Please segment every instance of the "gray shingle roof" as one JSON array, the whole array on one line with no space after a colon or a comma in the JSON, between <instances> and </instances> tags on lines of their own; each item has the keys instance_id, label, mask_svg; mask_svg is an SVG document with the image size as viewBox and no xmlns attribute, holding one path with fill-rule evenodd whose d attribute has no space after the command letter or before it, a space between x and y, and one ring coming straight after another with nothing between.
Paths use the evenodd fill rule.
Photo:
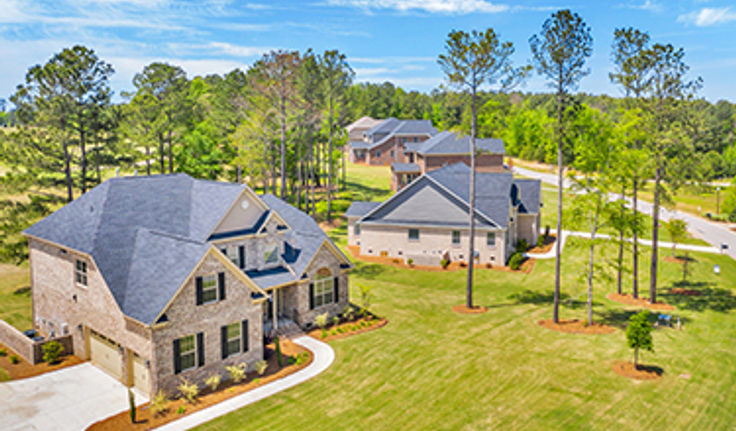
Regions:
<instances>
[{"instance_id":1,"label":"gray shingle roof","mask_svg":"<svg viewBox=\"0 0 736 431\"><path fill-rule=\"evenodd\" d=\"M392 163L392 170L397 173L414 173L421 172L419 165L414 163Z\"/></svg>"},{"instance_id":2,"label":"gray shingle roof","mask_svg":"<svg viewBox=\"0 0 736 431\"><path fill-rule=\"evenodd\" d=\"M379 202L353 201L349 208L345 211L344 216L347 217L361 217L376 208L376 207L382 203Z\"/></svg>"},{"instance_id":3,"label":"gray shingle roof","mask_svg":"<svg viewBox=\"0 0 736 431\"><path fill-rule=\"evenodd\" d=\"M149 325L211 246L208 242L210 234L245 189L245 185L197 180L183 174L135 177L112 178L27 229L24 233L91 255L112 294L123 313ZM262 199L270 208L278 213L294 229L285 234L293 247L292 254L283 258L299 275L327 237L310 217L275 197L268 195ZM284 275L258 274L256 284L262 287L275 280L281 282ZM291 280L296 278L286 269Z\"/></svg>"},{"instance_id":4,"label":"gray shingle roof","mask_svg":"<svg viewBox=\"0 0 736 431\"><path fill-rule=\"evenodd\" d=\"M362 141L351 141L350 143L349 141L349 146L354 149L366 149L370 148L372 144L368 142Z\"/></svg>"},{"instance_id":5,"label":"gray shingle roof","mask_svg":"<svg viewBox=\"0 0 736 431\"><path fill-rule=\"evenodd\" d=\"M534 179L514 179L513 183L518 187L519 193L519 211L523 213L538 213L541 202L541 181Z\"/></svg>"},{"instance_id":6,"label":"gray shingle roof","mask_svg":"<svg viewBox=\"0 0 736 431\"><path fill-rule=\"evenodd\" d=\"M442 154L469 154L470 150L470 137L466 135L459 135L453 132L444 131L423 142L414 144L411 146L407 146L407 151L413 151L423 155ZM483 138L476 138L476 149L483 152L487 152L495 154L504 154L504 148L503 141L499 139Z\"/></svg>"},{"instance_id":7,"label":"gray shingle roof","mask_svg":"<svg viewBox=\"0 0 736 431\"><path fill-rule=\"evenodd\" d=\"M430 120L398 120L394 118L389 118L365 132L370 141L369 148L374 148L383 144L397 134L427 134L431 136L436 134L437 130L432 125Z\"/></svg>"}]
</instances>

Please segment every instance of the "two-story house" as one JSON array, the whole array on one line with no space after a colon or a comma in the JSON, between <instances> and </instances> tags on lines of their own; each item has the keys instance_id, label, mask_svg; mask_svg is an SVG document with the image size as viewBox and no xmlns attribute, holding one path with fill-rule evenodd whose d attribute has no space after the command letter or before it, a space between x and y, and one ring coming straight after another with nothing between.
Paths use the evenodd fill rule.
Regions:
<instances>
[{"instance_id":1,"label":"two-story house","mask_svg":"<svg viewBox=\"0 0 736 431\"><path fill-rule=\"evenodd\" d=\"M340 313L348 303L348 272L352 265L309 216L271 195L260 197L245 185L197 180L183 174L111 178L24 231L29 241L33 323L42 334L72 335L74 354L88 359L123 382L151 394L161 389L171 394L182 377L201 384L211 373L225 374L224 365L245 362L250 368L263 357L263 334L282 325L309 326L317 314L326 312L331 316Z\"/></svg>"},{"instance_id":2,"label":"two-story house","mask_svg":"<svg viewBox=\"0 0 736 431\"><path fill-rule=\"evenodd\" d=\"M439 266L442 260L468 262L469 234L468 221L470 168L461 161L421 175L384 202L354 202L345 214L348 220L348 245L359 255L388 257L406 260L411 259L418 265ZM521 238L535 244L538 235L541 212L541 184L539 180L515 179L510 172L476 172L475 233L475 262L484 264L505 265L517 241Z\"/></svg>"},{"instance_id":3,"label":"two-story house","mask_svg":"<svg viewBox=\"0 0 736 431\"><path fill-rule=\"evenodd\" d=\"M408 144L423 142L438 133L429 120L400 120L393 118L388 118L363 132L363 139L356 141L351 140L349 144L350 161L356 163L363 163L371 165L389 165L393 163L401 163L407 160L404 152Z\"/></svg>"},{"instance_id":4,"label":"two-story house","mask_svg":"<svg viewBox=\"0 0 736 431\"><path fill-rule=\"evenodd\" d=\"M405 160L391 165L391 186L394 191L399 190L422 174L455 163L460 162L470 165L470 136L462 135L447 131L443 131L422 142L406 144L405 155ZM499 139L483 138L476 138L476 172L503 172L507 171L503 163L503 157L505 153L503 141Z\"/></svg>"}]
</instances>

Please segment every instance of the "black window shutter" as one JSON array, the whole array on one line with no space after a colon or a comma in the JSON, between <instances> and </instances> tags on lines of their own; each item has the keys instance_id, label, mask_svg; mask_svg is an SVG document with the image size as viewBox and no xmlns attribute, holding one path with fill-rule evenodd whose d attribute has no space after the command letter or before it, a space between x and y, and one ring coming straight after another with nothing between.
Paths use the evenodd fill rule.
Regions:
<instances>
[{"instance_id":1,"label":"black window shutter","mask_svg":"<svg viewBox=\"0 0 736 431\"><path fill-rule=\"evenodd\" d=\"M203 282L202 277L196 277L195 282L196 280L196 305L202 305L203 303Z\"/></svg>"},{"instance_id":2,"label":"black window shutter","mask_svg":"<svg viewBox=\"0 0 736 431\"><path fill-rule=\"evenodd\" d=\"M205 364L204 341L204 334L205 333L201 332L197 334L197 346L198 366L200 367L204 365Z\"/></svg>"},{"instance_id":3,"label":"black window shutter","mask_svg":"<svg viewBox=\"0 0 736 431\"><path fill-rule=\"evenodd\" d=\"M310 310L314 309L314 285L315 284L311 283L309 285L309 306Z\"/></svg>"},{"instance_id":4,"label":"black window shutter","mask_svg":"<svg viewBox=\"0 0 736 431\"><path fill-rule=\"evenodd\" d=\"M339 275L338 277L334 277L333 282L334 294L334 298L333 298L335 303L338 303L339 285Z\"/></svg>"},{"instance_id":5,"label":"black window shutter","mask_svg":"<svg viewBox=\"0 0 736 431\"><path fill-rule=\"evenodd\" d=\"M219 274L218 272L218 280L219 296L219 300L223 300L226 298L225 287L225 274L224 272L220 272Z\"/></svg>"},{"instance_id":6,"label":"black window shutter","mask_svg":"<svg viewBox=\"0 0 736 431\"><path fill-rule=\"evenodd\" d=\"M242 350L243 352L247 352L249 348L248 324L248 319L242 321L241 326L242 324L241 328L242 346L243 346Z\"/></svg>"},{"instance_id":7,"label":"black window shutter","mask_svg":"<svg viewBox=\"0 0 736 431\"><path fill-rule=\"evenodd\" d=\"M245 267L245 250L243 245L241 245L238 247L239 259L239 267L242 269L246 268Z\"/></svg>"},{"instance_id":8,"label":"black window shutter","mask_svg":"<svg viewBox=\"0 0 736 431\"><path fill-rule=\"evenodd\" d=\"M222 359L224 359L228 356L227 347L227 326L222 326L221 329L221 355Z\"/></svg>"},{"instance_id":9,"label":"black window shutter","mask_svg":"<svg viewBox=\"0 0 736 431\"><path fill-rule=\"evenodd\" d=\"M180 345L180 341L179 339L175 339L174 341L173 339L173 347L174 369L174 373L177 374L181 372L181 368Z\"/></svg>"}]
</instances>

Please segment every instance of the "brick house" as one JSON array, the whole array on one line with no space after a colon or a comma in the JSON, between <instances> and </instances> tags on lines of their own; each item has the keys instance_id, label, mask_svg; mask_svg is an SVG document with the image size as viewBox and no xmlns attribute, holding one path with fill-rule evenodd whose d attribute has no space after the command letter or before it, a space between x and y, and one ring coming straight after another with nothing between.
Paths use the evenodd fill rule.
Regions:
<instances>
[{"instance_id":1,"label":"brick house","mask_svg":"<svg viewBox=\"0 0 736 431\"><path fill-rule=\"evenodd\" d=\"M441 260L467 262L469 241L468 217L470 168L461 161L421 175L384 202L354 202L345 214L348 221L348 244L354 252L361 255L386 257L407 260L411 258L416 264L440 266ZM477 263L505 264L518 240L523 238L530 243L536 243L541 219L541 184L539 180L515 179L510 172L476 172L475 238Z\"/></svg>"},{"instance_id":2,"label":"brick house","mask_svg":"<svg viewBox=\"0 0 736 431\"><path fill-rule=\"evenodd\" d=\"M402 163L408 161L404 152L408 144L422 142L435 135L437 131L428 120L400 120L393 118L389 118L362 132L362 140L349 140L349 160L354 163L363 163L371 165L389 165L393 163Z\"/></svg>"},{"instance_id":3,"label":"brick house","mask_svg":"<svg viewBox=\"0 0 736 431\"><path fill-rule=\"evenodd\" d=\"M470 165L470 137L466 135L459 135L453 132L445 131L419 143L407 143L405 150L405 158L403 162L392 164L391 184L394 191L398 190L403 187L422 174L455 163L460 162ZM476 171L481 172L503 172L507 171L503 163L503 157L505 153L503 141L499 139L476 138Z\"/></svg>"},{"instance_id":4,"label":"brick house","mask_svg":"<svg viewBox=\"0 0 736 431\"><path fill-rule=\"evenodd\" d=\"M74 354L89 360L126 384L151 394L161 389L173 394L181 376L200 384L214 372L226 376L224 365L246 362L250 368L263 357L264 332L310 326L317 313L339 314L348 304L348 273L352 265L309 216L271 195L259 197L245 185L197 180L183 174L110 179L24 231L29 241L33 323L42 334L72 335Z\"/></svg>"}]
</instances>

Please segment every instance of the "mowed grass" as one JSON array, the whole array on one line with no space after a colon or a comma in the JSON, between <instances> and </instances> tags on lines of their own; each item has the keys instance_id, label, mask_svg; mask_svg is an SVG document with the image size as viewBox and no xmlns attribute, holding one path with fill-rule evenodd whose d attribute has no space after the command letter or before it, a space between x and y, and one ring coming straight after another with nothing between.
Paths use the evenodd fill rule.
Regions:
<instances>
[{"instance_id":1,"label":"mowed grass","mask_svg":"<svg viewBox=\"0 0 736 431\"><path fill-rule=\"evenodd\" d=\"M200 430L298 430L348 429L355 430L442 429L473 430L498 429L731 429L736 421L736 329L735 262L723 255L691 253L688 282L680 285L682 265L660 260L659 298L675 304L684 329L661 329L654 332L655 353L643 353L643 362L663 368L662 380L637 382L619 376L610 369L614 361L632 359L631 350L626 347L624 329L630 315L637 310L607 300L604 295L615 290L614 281L595 281L594 320L620 328L611 335L563 334L537 326L536 321L551 317L554 260L538 261L530 275L483 269L475 272L475 302L490 309L483 315L457 315L449 308L464 301L466 272L422 272L359 262L351 277L351 297L357 301L359 284L372 286L374 311L390 320L388 327L330 343L336 352L335 362L320 376L201 426ZM581 277L587 258L586 242L572 237L565 247L563 261L562 318L585 318L586 287ZM648 287L649 250L643 246L640 285L645 295ZM667 293L674 285L702 291L701 297L683 297ZM611 243L598 248L598 263L614 257L615 247ZM343 246L344 227L329 232ZM713 276L713 264L721 265L721 276ZM630 290L630 274L626 274L625 289Z\"/></svg>"},{"instance_id":2,"label":"mowed grass","mask_svg":"<svg viewBox=\"0 0 736 431\"><path fill-rule=\"evenodd\" d=\"M19 266L7 264L0 264L0 319L21 330L31 329L32 325L30 289L25 289L30 287L30 273L27 263Z\"/></svg>"}]
</instances>

